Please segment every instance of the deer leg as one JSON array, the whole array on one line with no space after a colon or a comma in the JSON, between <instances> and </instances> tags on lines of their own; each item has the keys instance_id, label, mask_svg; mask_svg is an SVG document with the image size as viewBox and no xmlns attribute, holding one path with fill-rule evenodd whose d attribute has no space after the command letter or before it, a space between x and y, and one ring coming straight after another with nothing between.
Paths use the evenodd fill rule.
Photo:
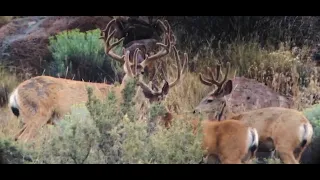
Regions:
<instances>
[{"instance_id":1,"label":"deer leg","mask_svg":"<svg viewBox=\"0 0 320 180\"><path fill-rule=\"evenodd\" d=\"M226 158L221 158L220 160L222 165L223 164L242 164L241 160L240 159L234 160Z\"/></svg>"},{"instance_id":2,"label":"deer leg","mask_svg":"<svg viewBox=\"0 0 320 180\"><path fill-rule=\"evenodd\" d=\"M300 162L301 156L304 151L306 148L304 147L300 148L302 147L299 147L295 149L294 152L294 156L297 161Z\"/></svg>"},{"instance_id":3,"label":"deer leg","mask_svg":"<svg viewBox=\"0 0 320 180\"><path fill-rule=\"evenodd\" d=\"M223 164L243 164L242 161L243 158L245 158L247 153L230 152L227 153L229 154L225 153L219 154L219 156L218 157L222 165Z\"/></svg>"},{"instance_id":4,"label":"deer leg","mask_svg":"<svg viewBox=\"0 0 320 180\"><path fill-rule=\"evenodd\" d=\"M212 154L206 157L206 163L209 164L216 164L220 163L220 161L217 155Z\"/></svg>"},{"instance_id":5,"label":"deer leg","mask_svg":"<svg viewBox=\"0 0 320 180\"><path fill-rule=\"evenodd\" d=\"M295 158L293 152L289 151L278 150L278 153L281 160L284 164L299 164L299 163Z\"/></svg>"},{"instance_id":6,"label":"deer leg","mask_svg":"<svg viewBox=\"0 0 320 180\"><path fill-rule=\"evenodd\" d=\"M17 140L20 135L24 132L26 128L26 123L14 137L15 141Z\"/></svg>"},{"instance_id":7,"label":"deer leg","mask_svg":"<svg viewBox=\"0 0 320 180\"><path fill-rule=\"evenodd\" d=\"M26 142L31 139L35 136L37 131L46 124L47 124L50 119L51 115L51 113L48 113L44 114L35 114L37 115L30 118L30 119L25 125L19 132L15 137L15 141L20 140L25 143Z\"/></svg>"}]
</instances>

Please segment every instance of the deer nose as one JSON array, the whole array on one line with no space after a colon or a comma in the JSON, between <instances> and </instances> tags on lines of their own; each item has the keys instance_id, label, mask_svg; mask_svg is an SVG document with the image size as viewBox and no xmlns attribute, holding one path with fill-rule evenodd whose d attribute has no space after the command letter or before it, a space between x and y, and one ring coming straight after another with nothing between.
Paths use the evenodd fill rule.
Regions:
<instances>
[{"instance_id":1,"label":"deer nose","mask_svg":"<svg viewBox=\"0 0 320 180\"><path fill-rule=\"evenodd\" d=\"M194 114L198 111L194 110L193 113Z\"/></svg>"}]
</instances>

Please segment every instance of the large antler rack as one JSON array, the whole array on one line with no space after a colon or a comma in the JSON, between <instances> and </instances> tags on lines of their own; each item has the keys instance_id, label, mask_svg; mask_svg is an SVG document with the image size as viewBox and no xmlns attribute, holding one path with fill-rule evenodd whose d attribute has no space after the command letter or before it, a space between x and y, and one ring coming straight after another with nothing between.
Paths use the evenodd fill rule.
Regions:
<instances>
[{"instance_id":1,"label":"large antler rack","mask_svg":"<svg viewBox=\"0 0 320 180\"><path fill-rule=\"evenodd\" d=\"M204 77L200 72L199 75L200 81L204 84L208 86L216 85L218 88L218 90L222 88L223 84L227 81L227 77L229 72L230 67L230 63L228 62L227 61L226 74L225 72L223 80L219 82L220 75L223 76L223 74L221 70L221 66L220 64L216 65L216 69L210 68L208 66L207 71L209 72L210 78L206 77Z\"/></svg>"},{"instance_id":2,"label":"large antler rack","mask_svg":"<svg viewBox=\"0 0 320 180\"><path fill-rule=\"evenodd\" d=\"M177 65L177 70L178 74L176 79L172 82L169 83L165 72L164 72L162 68L162 75L165 82L166 83L162 86L165 87L167 87L166 86L170 88L174 87L180 80L182 75L184 72L186 65L188 61L188 57L187 53L184 53L184 62L182 68L181 67L181 59L179 55L179 53L175 46L173 46L173 50L175 58ZM161 94L161 90L154 84L152 84L152 87L149 87L146 83L141 80L139 80L139 83L143 90L146 91L150 92L153 94ZM164 89L163 87L162 89Z\"/></svg>"},{"instance_id":3,"label":"large antler rack","mask_svg":"<svg viewBox=\"0 0 320 180\"><path fill-rule=\"evenodd\" d=\"M161 50L157 53L153 55L150 56L146 55L144 60L140 65L143 67L147 66L151 63L152 63L156 60L161 58L170 53L172 45L172 43L170 40L173 35L172 34L171 28L167 20L163 22L159 20L158 21L165 33L164 39L164 43L160 43L160 42L156 43L156 45L161 47ZM111 44L110 43L111 39L113 36L116 30L114 30L110 32L112 25L113 24L115 23L116 19L112 19L107 25L105 29L101 30L101 35L100 39L103 39L104 45L105 53L110 56L114 59L122 63L124 63L124 59L125 55L119 55L115 53L111 50L121 43L124 39L125 38L122 38ZM125 52L125 48L123 51Z\"/></svg>"}]
</instances>

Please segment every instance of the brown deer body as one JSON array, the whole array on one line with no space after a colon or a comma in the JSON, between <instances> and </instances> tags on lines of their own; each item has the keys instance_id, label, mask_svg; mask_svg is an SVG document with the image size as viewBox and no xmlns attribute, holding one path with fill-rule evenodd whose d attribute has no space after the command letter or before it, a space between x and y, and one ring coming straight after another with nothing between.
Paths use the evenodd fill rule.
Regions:
<instances>
[{"instance_id":1,"label":"brown deer body","mask_svg":"<svg viewBox=\"0 0 320 180\"><path fill-rule=\"evenodd\" d=\"M230 65L228 62L227 72L224 78L221 82L218 82L220 72L220 68L217 71L215 76L213 72L211 73L212 79L200 77L201 82L207 85L216 85L219 87L214 91L209 93L200 103L195 109L194 113L199 112L210 113L219 119L232 119L241 121L245 123L249 126L257 129L259 136L259 143L260 143L258 151L264 151L264 149L275 149L280 158L285 163L294 164L298 164L302 153L308 144L310 144L312 138L313 132L312 126L305 116L299 111L282 107L265 107L260 109L250 110L246 112L233 113L228 104L228 100L226 96L231 94L233 87L233 82L227 79L228 70ZM267 98L268 91L265 92ZM217 79L214 78L216 75Z\"/></svg>"},{"instance_id":2,"label":"brown deer body","mask_svg":"<svg viewBox=\"0 0 320 180\"><path fill-rule=\"evenodd\" d=\"M241 113L239 114L229 114L228 118L238 120L244 122L249 126L253 127L257 129L259 134L259 140L262 146L266 147L269 149L274 149L284 163L297 164L299 163L302 153L305 149L311 142L313 133L313 129L312 126L306 117L300 112L296 110L279 107L267 107L269 108L264 108ZM267 143L270 143L270 138L272 143L268 145L264 145Z\"/></svg>"},{"instance_id":3,"label":"brown deer body","mask_svg":"<svg viewBox=\"0 0 320 180\"><path fill-rule=\"evenodd\" d=\"M47 76L37 76L23 82L14 90L10 97L10 101L9 105L12 109L16 116L20 116L24 117L25 124L29 120L38 118L36 116L40 116L46 114L48 119L54 115L59 117L70 111L71 105L79 103L87 102L88 98L87 91L87 87L93 88L93 93L97 98L101 100L106 97L106 95L114 89L117 97L120 97L120 86L116 87L114 85L110 85L102 83L93 83L66 79L58 78Z\"/></svg>"},{"instance_id":4,"label":"brown deer body","mask_svg":"<svg viewBox=\"0 0 320 180\"><path fill-rule=\"evenodd\" d=\"M62 118L66 114L70 112L72 104L73 105L87 102L88 98L87 91L87 87L91 87L93 91L93 95L102 100L113 90L120 103L122 100L121 92L127 83L124 83L118 86L110 85L103 83L94 83L58 78L47 76L37 76L20 83L12 93L11 93L8 106L16 116L22 118L23 127L16 136L15 139L26 141L33 137L36 131L45 124L54 124ZM135 78L130 70L127 74L128 74L126 81L130 78Z\"/></svg>"},{"instance_id":5,"label":"brown deer body","mask_svg":"<svg viewBox=\"0 0 320 180\"><path fill-rule=\"evenodd\" d=\"M239 164L246 163L255 157L256 152L258 147L258 142L259 136L257 130L248 126L241 122L236 120L213 121L207 120L202 121L203 138L202 147L205 151L204 162L207 163L211 163L220 161L220 163L225 164ZM193 120L192 123L193 127L197 128L199 121L197 120Z\"/></svg>"}]
</instances>

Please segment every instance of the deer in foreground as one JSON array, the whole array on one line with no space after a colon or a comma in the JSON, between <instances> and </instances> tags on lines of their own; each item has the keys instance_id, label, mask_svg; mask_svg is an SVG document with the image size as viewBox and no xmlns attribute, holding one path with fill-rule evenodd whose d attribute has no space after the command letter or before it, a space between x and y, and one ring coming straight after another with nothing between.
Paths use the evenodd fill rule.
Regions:
<instances>
[{"instance_id":1,"label":"deer in foreground","mask_svg":"<svg viewBox=\"0 0 320 180\"><path fill-rule=\"evenodd\" d=\"M265 107L258 109L252 109L248 111L234 113L230 107L235 104L226 104L229 103L237 102L237 98L244 103L254 96L255 96L254 92L264 90L264 96L258 97L258 100L265 98L270 101L274 100L273 95L271 99L267 99L274 93L266 87L262 89L261 85L254 84L250 86L247 84L244 85L238 84L237 91L238 95L231 94L233 87L233 80L227 80L227 76L230 66L228 62L226 73L222 81L219 82L219 75L221 72L218 67L215 74L212 70L210 74L211 79L203 77L200 73L200 81L206 85L216 85L217 89L211 92L205 97L201 101L194 111L195 114L200 112L212 114L219 118L238 120L245 123L249 126L257 129L259 136L259 146L258 151L275 150L283 162L287 164L298 164L302 153L311 141L313 133L313 129L307 118L299 111L282 107L272 107L272 105L281 105L283 104L278 102L284 98L277 94L278 103L272 104L268 107L265 104ZM248 90L248 88L261 88L259 89L252 89ZM242 97L248 97L246 98L241 98Z\"/></svg>"},{"instance_id":2,"label":"deer in foreground","mask_svg":"<svg viewBox=\"0 0 320 180\"><path fill-rule=\"evenodd\" d=\"M254 158L258 147L258 142L259 136L257 131L255 128L249 127L244 123L236 120L213 121L209 120L205 120L201 122L203 135L202 147L205 151L204 157L201 162L208 163L216 163L220 162L222 164L238 164L247 163ZM198 120L191 121L195 134L195 132L199 124Z\"/></svg>"},{"instance_id":3,"label":"deer in foreground","mask_svg":"<svg viewBox=\"0 0 320 180\"><path fill-rule=\"evenodd\" d=\"M21 116L23 120L24 126L15 137L16 140L20 139L26 141L31 137L33 137L36 130L44 125L48 123L54 124L58 120L62 118L65 114L69 112L72 105L87 101L87 94L86 87L90 85L93 89L93 93L97 98L101 99L105 98L110 91L114 90L117 97L121 100L121 92L127 83L128 79L137 78L140 80L140 75L143 74L143 69L147 63L153 62L159 58L159 56L163 55L164 51L170 51L171 45L168 39L168 35L166 35L166 44L156 43L164 49L151 56L146 56L142 63L134 62L130 62L129 57L130 52L126 51L125 55L121 56L115 54L112 50L120 41L116 42L110 45L110 40L113 33L109 32L106 38L105 47L108 50L105 52L113 57L117 57L119 61L124 62L123 68L126 74L120 86L109 85L102 83L93 83L56 78L48 76L40 76L32 78L23 82L11 93L9 101L9 107L17 117ZM139 50L137 49L133 55L137 57ZM139 86L143 86L143 82L138 82Z\"/></svg>"},{"instance_id":4,"label":"deer in foreground","mask_svg":"<svg viewBox=\"0 0 320 180\"><path fill-rule=\"evenodd\" d=\"M9 101L9 106L15 116L22 118L23 127L15 137L15 140L20 140L26 141L30 138L32 138L35 132L41 127L46 124L54 124L66 114L70 112L72 105L87 102L88 98L86 87L90 87L93 89L93 93L98 99L103 100L111 90L115 92L116 97L121 98L121 90L125 87L125 83L118 86L102 83L94 83L58 78L47 76L38 76L27 80L18 85L18 87L11 93ZM124 68L126 72L127 78L134 78L131 69L127 69L131 65L124 64L127 68ZM126 60L129 53L127 53Z\"/></svg>"}]
</instances>

